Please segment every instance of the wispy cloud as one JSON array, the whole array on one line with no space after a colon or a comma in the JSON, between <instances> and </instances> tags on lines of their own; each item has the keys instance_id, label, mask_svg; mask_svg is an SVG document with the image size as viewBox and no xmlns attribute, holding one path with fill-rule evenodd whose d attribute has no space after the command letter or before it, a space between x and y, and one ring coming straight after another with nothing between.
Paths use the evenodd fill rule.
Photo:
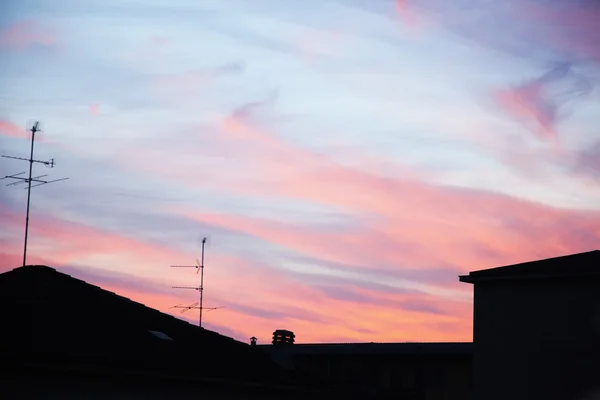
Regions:
<instances>
[{"instance_id":1,"label":"wispy cloud","mask_svg":"<svg viewBox=\"0 0 600 400\"><path fill-rule=\"evenodd\" d=\"M0 120L0 134L7 136L22 138L26 137L27 133L25 129L18 126L8 121L4 120Z\"/></svg>"},{"instance_id":2,"label":"wispy cloud","mask_svg":"<svg viewBox=\"0 0 600 400\"><path fill-rule=\"evenodd\" d=\"M3 28L0 32L0 48L3 48L14 51L23 51L38 46L44 48L57 48L59 44L58 36L56 30L49 27L42 21L19 21Z\"/></svg>"},{"instance_id":3,"label":"wispy cloud","mask_svg":"<svg viewBox=\"0 0 600 400\"><path fill-rule=\"evenodd\" d=\"M498 102L511 114L516 117L535 124L532 128L542 139L558 143L559 139L556 129L556 125L561 115L561 108L567 102L582 96L588 95L592 90L592 86L588 79L571 73L571 64L561 64L540 77L511 89L497 93Z\"/></svg>"},{"instance_id":4,"label":"wispy cloud","mask_svg":"<svg viewBox=\"0 0 600 400\"><path fill-rule=\"evenodd\" d=\"M244 64L240 62L234 62L213 67L209 67L185 71L185 72L160 75L155 79L155 89L159 94L183 92L189 93L197 90L218 78L224 76L243 73L244 68Z\"/></svg>"},{"instance_id":5,"label":"wispy cloud","mask_svg":"<svg viewBox=\"0 0 600 400\"><path fill-rule=\"evenodd\" d=\"M379 310L374 317L361 321L356 311L350 312L358 299L357 295L339 297L343 293L349 294L356 290L330 282L330 286L316 289L295 282L294 274L283 274L273 267L261 263L258 259L251 260L216 254L210 254L207 275L207 290L209 306L226 306L207 317L214 324L228 326L233 321L244 321L245 328L240 330L246 337L257 331L268 332L283 322L296 325L304 340L318 340L319 336L310 332L309 326L319 325L334 335L344 334L358 338L363 327L385 323L385 309L390 308L389 312L402 313L398 306L404 304L406 315L433 313L443 319L448 318L448 313L436 309L436 299L432 297L426 301L412 297L398 302L388 296L394 296L392 290L385 296L373 286L361 295L370 298L369 303L362 305L370 311ZM49 264L63 272L165 311L186 298L192 303L194 298L169 290L170 285L186 285L185 281L196 275L171 275L170 279L160 278L153 272L154 278L136 279L139 269L122 271L118 266L109 269L77 266L73 262L91 262L96 256L111 259L128 254L139 254L147 259L146 272L166 267L169 259L184 258L184 254L177 254L165 248L77 224L39 216L32 230L34 256L30 258L30 263ZM16 267L19 260L15 241L0 250L3 265ZM244 290L246 295L234 301L228 293L232 290ZM45 244L54 237L59 237L58 243L64 243L59 250ZM348 309L348 315L353 315L353 321L344 321L338 314L341 309ZM304 297L304 307L298 307L297 302ZM11 226L18 223L16 217L11 220ZM194 316L188 315L188 320L194 322ZM466 329L461 335L468 334ZM374 331L372 335L381 335ZM176 315L176 310L170 310Z\"/></svg>"}]
</instances>

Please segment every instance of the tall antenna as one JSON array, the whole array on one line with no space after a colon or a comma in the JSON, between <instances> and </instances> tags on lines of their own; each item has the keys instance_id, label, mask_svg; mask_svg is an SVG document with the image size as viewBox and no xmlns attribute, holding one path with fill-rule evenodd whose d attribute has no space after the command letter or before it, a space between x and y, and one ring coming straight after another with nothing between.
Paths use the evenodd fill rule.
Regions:
<instances>
[{"instance_id":1,"label":"tall antenna","mask_svg":"<svg viewBox=\"0 0 600 400\"><path fill-rule=\"evenodd\" d=\"M13 179L16 181L5 185L8 186L15 186L22 183L27 183L27 200L26 215L24 239L23 262L23 266L26 266L27 255L28 233L30 209L31 189L33 187L39 186L50 183L66 180L70 178L64 178L52 180L45 180L39 179L47 176L48 174L32 177L33 163L40 163L52 169L55 165L54 159L47 161L37 160L33 159L35 138L36 133L40 131L39 126L39 122L36 121L29 130L31 133L31 141L30 156L28 159L24 158L5 155L0 155L4 158L26 161L29 161L29 174L27 179L19 176L26 173L24 172L5 176L1 179ZM36 183L32 187L32 182Z\"/></svg>"},{"instance_id":2,"label":"tall antenna","mask_svg":"<svg viewBox=\"0 0 600 400\"><path fill-rule=\"evenodd\" d=\"M170 267L177 268L196 268L196 273L200 272L201 277L200 282L200 286L196 287L178 286L173 286L173 288L180 289L190 289L199 291L199 303L195 303L189 306L176 305L170 308L183 308L182 313L190 309L199 309L199 327L202 327L202 320L203 310L209 310L207 311L218 309L224 307L215 307L209 308L203 307L204 274L204 259L205 245L207 242L207 238L203 236L201 243L201 260L196 260L197 262L195 266L185 265L173 265Z\"/></svg>"}]
</instances>

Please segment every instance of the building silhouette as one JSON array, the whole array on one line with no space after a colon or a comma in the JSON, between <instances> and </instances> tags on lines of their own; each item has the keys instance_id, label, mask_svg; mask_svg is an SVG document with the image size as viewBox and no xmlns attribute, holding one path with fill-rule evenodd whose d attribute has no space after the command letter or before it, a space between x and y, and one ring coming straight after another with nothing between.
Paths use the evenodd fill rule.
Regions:
<instances>
[{"instance_id":1,"label":"building silhouette","mask_svg":"<svg viewBox=\"0 0 600 400\"><path fill-rule=\"evenodd\" d=\"M326 390L285 372L257 348L173 317L45 266L25 266L0 274L0 397L4 399L78 398L161 399L246 399L315 398L330 397Z\"/></svg>"},{"instance_id":2,"label":"building silhouette","mask_svg":"<svg viewBox=\"0 0 600 400\"><path fill-rule=\"evenodd\" d=\"M474 343L368 343L298 344L292 331L281 329L274 331L271 345L258 345L255 337L250 338L250 345L188 323L45 266L20 267L0 275L0 393L3 399L63 398L178 399L196 398L211 399L344 399L473 400L600 400L600 250L472 272L458 279L474 286Z\"/></svg>"},{"instance_id":3,"label":"building silhouette","mask_svg":"<svg viewBox=\"0 0 600 400\"><path fill-rule=\"evenodd\" d=\"M357 393L361 393L369 398L384 399L390 398L411 400L424 399L464 400L470 395L471 385L472 343L336 343L327 344L258 345L265 351L283 368L290 371L306 373Z\"/></svg>"},{"instance_id":4,"label":"building silhouette","mask_svg":"<svg viewBox=\"0 0 600 400\"><path fill-rule=\"evenodd\" d=\"M460 278L461 282L474 284L474 400L584 400L600 387L600 251L589 252L472 272Z\"/></svg>"}]
</instances>

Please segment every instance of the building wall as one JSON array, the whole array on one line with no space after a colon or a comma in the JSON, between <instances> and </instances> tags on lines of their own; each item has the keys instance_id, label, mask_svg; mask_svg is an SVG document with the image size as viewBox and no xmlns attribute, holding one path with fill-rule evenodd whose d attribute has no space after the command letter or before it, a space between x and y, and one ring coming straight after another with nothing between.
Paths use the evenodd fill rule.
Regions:
<instances>
[{"instance_id":1,"label":"building wall","mask_svg":"<svg viewBox=\"0 0 600 400\"><path fill-rule=\"evenodd\" d=\"M183 380L165 380L161 379L131 376L124 376L88 375L61 373L35 373L4 374L0 379L0 397L4 400L54 400L76 400L80 399L101 400L109 399L120 400L155 400L190 399L199 400L256 400L303 399L307 397L306 393L300 393L272 388L235 387L226 384L212 385L205 385Z\"/></svg>"},{"instance_id":2,"label":"building wall","mask_svg":"<svg viewBox=\"0 0 600 400\"><path fill-rule=\"evenodd\" d=\"M296 370L311 371L316 375L345 387L354 386L381 398L425 399L438 400L464 400L469 398L471 391L471 355L423 355L401 354L377 355L356 355L350 354L338 355L317 354L319 355L293 355L293 365Z\"/></svg>"},{"instance_id":3,"label":"building wall","mask_svg":"<svg viewBox=\"0 0 600 400\"><path fill-rule=\"evenodd\" d=\"M595 388L600 388L600 375L597 371L600 366L600 327L597 323L600 307L600 280L573 279L549 280L507 281L475 283L474 310L474 400L537 400L581 400Z\"/></svg>"}]
</instances>

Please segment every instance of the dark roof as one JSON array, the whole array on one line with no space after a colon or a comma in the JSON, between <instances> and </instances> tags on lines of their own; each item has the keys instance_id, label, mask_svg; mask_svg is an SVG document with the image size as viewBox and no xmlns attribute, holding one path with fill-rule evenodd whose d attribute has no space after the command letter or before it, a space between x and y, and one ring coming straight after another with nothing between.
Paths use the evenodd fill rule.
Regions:
<instances>
[{"instance_id":1,"label":"dark roof","mask_svg":"<svg viewBox=\"0 0 600 400\"><path fill-rule=\"evenodd\" d=\"M505 266L471 272L467 275L458 277L461 282L474 283L484 281L514 279L531 279L560 278L580 276L600 276L600 249L588 252L575 254Z\"/></svg>"},{"instance_id":2,"label":"dark roof","mask_svg":"<svg viewBox=\"0 0 600 400\"><path fill-rule=\"evenodd\" d=\"M75 366L124 370L151 373L233 380L270 381L279 379L280 370L264 353L246 344L209 330L203 329L134 301L67 275L47 266L25 266L0 274L0 351L18 360L37 363L64 364Z\"/></svg>"},{"instance_id":3,"label":"dark roof","mask_svg":"<svg viewBox=\"0 0 600 400\"><path fill-rule=\"evenodd\" d=\"M319 354L338 355L361 355L390 354L403 354L407 355L422 354L472 354L472 342L401 342L399 343L330 343L308 344L295 344L286 346L268 345L258 345L266 351L284 351L299 355L314 355Z\"/></svg>"}]
</instances>

